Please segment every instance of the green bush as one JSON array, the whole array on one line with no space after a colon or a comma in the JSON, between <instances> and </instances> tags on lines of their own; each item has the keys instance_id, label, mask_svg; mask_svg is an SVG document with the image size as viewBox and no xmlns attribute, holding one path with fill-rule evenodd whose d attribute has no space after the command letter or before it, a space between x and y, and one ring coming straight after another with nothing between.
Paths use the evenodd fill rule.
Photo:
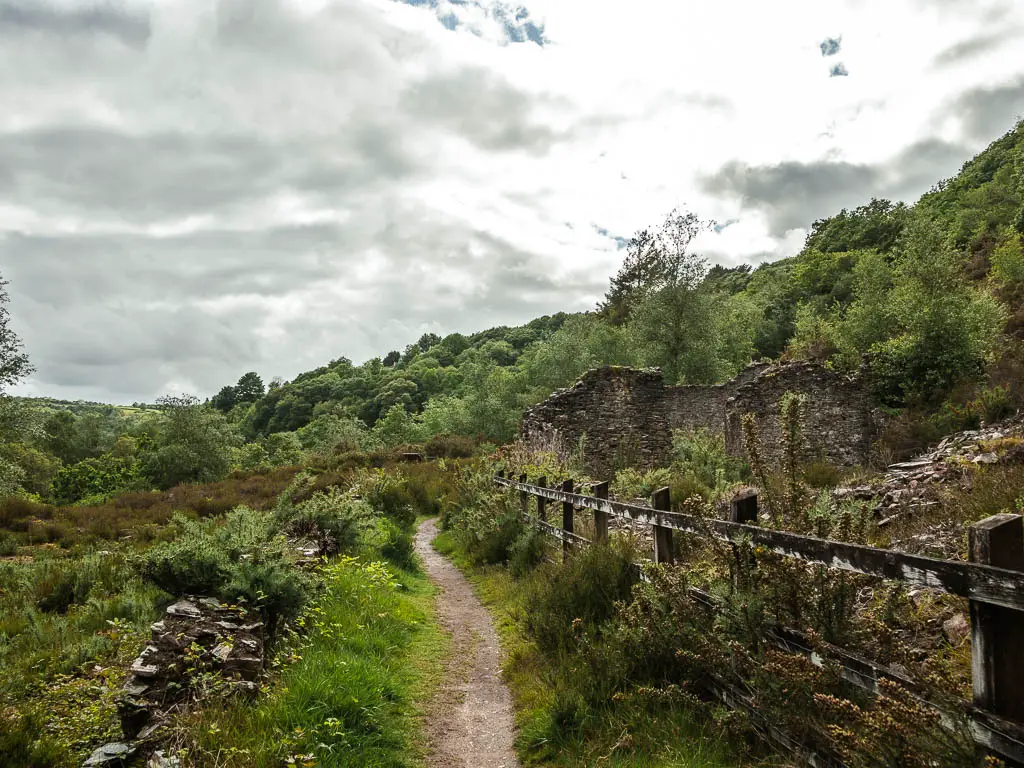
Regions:
<instances>
[{"instance_id":1,"label":"green bush","mask_svg":"<svg viewBox=\"0 0 1024 768\"><path fill-rule=\"evenodd\" d=\"M0 753L3 757L4 768L49 768L63 765L63 750L60 746L49 739L42 725L31 717L15 718L0 717Z\"/></svg>"},{"instance_id":2,"label":"green bush","mask_svg":"<svg viewBox=\"0 0 1024 768\"><path fill-rule=\"evenodd\" d=\"M520 577L531 571L543 561L549 549L548 537L537 528L529 527L517 538L510 548L508 560L509 569L513 576Z\"/></svg>"},{"instance_id":3,"label":"green bush","mask_svg":"<svg viewBox=\"0 0 1024 768\"><path fill-rule=\"evenodd\" d=\"M325 555L351 551L358 546L362 533L367 529L374 514L368 503L357 499L337 488L331 488L326 491L316 493L307 500L283 510L280 504L277 513L279 522L286 533L293 537L315 541Z\"/></svg>"},{"instance_id":4,"label":"green bush","mask_svg":"<svg viewBox=\"0 0 1024 768\"><path fill-rule=\"evenodd\" d=\"M262 512L239 506L227 515L224 521L192 521L179 515L174 519L181 532L175 540L154 546L143 557L141 570L145 577L165 591L175 595L192 594L211 595L230 602L244 601L247 605L262 612L272 634L281 621L298 614L308 596L310 588L309 577L295 568L286 539L281 535L273 512Z\"/></svg>"},{"instance_id":5,"label":"green bush","mask_svg":"<svg viewBox=\"0 0 1024 768\"><path fill-rule=\"evenodd\" d=\"M424 450L428 456L440 458L468 458L473 456L476 450L475 441L465 436L445 434L440 434L432 437L425 443Z\"/></svg>"},{"instance_id":6,"label":"green bush","mask_svg":"<svg viewBox=\"0 0 1024 768\"><path fill-rule=\"evenodd\" d=\"M15 555L19 546L18 538L12 533L5 531L0 531L0 557L3 557Z\"/></svg>"},{"instance_id":7,"label":"green bush","mask_svg":"<svg viewBox=\"0 0 1024 768\"><path fill-rule=\"evenodd\" d=\"M662 487L670 485L673 480L671 470L662 468L644 471L632 468L618 470L612 483L611 490L614 497L622 499L646 498Z\"/></svg>"},{"instance_id":8,"label":"green bush","mask_svg":"<svg viewBox=\"0 0 1024 768\"><path fill-rule=\"evenodd\" d=\"M529 583L526 604L531 607L526 619L526 629L541 651L547 653L574 652L583 633L593 634L615 614L617 602L628 601L639 576L633 565L635 553L630 542L617 540L613 546L593 546L576 553L562 565L539 569Z\"/></svg>"},{"instance_id":9,"label":"green bush","mask_svg":"<svg viewBox=\"0 0 1024 768\"><path fill-rule=\"evenodd\" d=\"M400 528L390 520L385 519L380 521L378 528L381 541L380 546L381 553L391 561L403 569L411 571L417 569L413 539L409 532Z\"/></svg>"},{"instance_id":10,"label":"green bush","mask_svg":"<svg viewBox=\"0 0 1024 768\"><path fill-rule=\"evenodd\" d=\"M389 472L382 469L374 469L360 473L353 487L373 508L379 510L384 516L403 528L411 528L415 520L414 498L410 493L405 477L401 472L394 470Z\"/></svg>"}]
</instances>

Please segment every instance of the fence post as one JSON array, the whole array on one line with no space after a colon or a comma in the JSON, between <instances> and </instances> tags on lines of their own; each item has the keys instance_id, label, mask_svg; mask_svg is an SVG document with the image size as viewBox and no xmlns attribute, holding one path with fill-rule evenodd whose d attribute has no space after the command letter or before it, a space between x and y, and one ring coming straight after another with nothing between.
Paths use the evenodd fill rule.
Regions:
<instances>
[{"instance_id":1,"label":"fence post","mask_svg":"<svg viewBox=\"0 0 1024 768\"><path fill-rule=\"evenodd\" d=\"M1024 630L1024 612L970 600L973 699L976 706L1001 717L1018 722L1024 722ZM1024 572L1024 526L1021 515L997 514L969 527L969 558L971 562Z\"/></svg>"},{"instance_id":2,"label":"fence post","mask_svg":"<svg viewBox=\"0 0 1024 768\"><path fill-rule=\"evenodd\" d=\"M529 495L527 491L520 490L519 495L521 511L523 519L528 518ZM519 477L519 482L525 484L527 483L527 475L522 473Z\"/></svg>"},{"instance_id":3,"label":"fence post","mask_svg":"<svg viewBox=\"0 0 1024 768\"><path fill-rule=\"evenodd\" d=\"M732 500L730 504L730 522L745 524L757 524L759 505L757 493L748 493Z\"/></svg>"},{"instance_id":4,"label":"fence post","mask_svg":"<svg viewBox=\"0 0 1024 768\"><path fill-rule=\"evenodd\" d=\"M749 525L756 525L758 521L758 493L749 493L732 500L730 504L730 522ZM746 567L744 565L742 553L738 544L732 542L731 547L735 569L732 575L732 582L733 588L749 588L751 584L742 582L740 576L745 573L749 575L756 569L757 563L756 557L752 551L747 552Z\"/></svg>"},{"instance_id":5,"label":"fence post","mask_svg":"<svg viewBox=\"0 0 1024 768\"><path fill-rule=\"evenodd\" d=\"M654 559L656 563L672 564L674 560L672 547L673 539L673 529L655 525L653 529L654 539ZM670 490L667 486L652 493L652 506L655 510L666 511L671 510L670 497Z\"/></svg>"},{"instance_id":6,"label":"fence post","mask_svg":"<svg viewBox=\"0 0 1024 768\"><path fill-rule=\"evenodd\" d=\"M562 502L562 528L565 533L574 533L574 506L572 502ZM574 483L572 479L567 479L562 483L561 490L567 493L573 493L574 487ZM568 557L572 546L568 538L563 538L563 561Z\"/></svg>"},{"instance_id":7,"label":"fence post","mask_svg":"<svg viewBox=\"0 0 1024 768\"><path fill-rule=\"evenodd\" d=\"M540 521L546 521L546 499L538 495L537 500L537 516ZM541 488L546 488L547 479L545 475L537 479L537 486Z\"/></svg>"},{"instance_id":8,"label":"fence post","mask_svg":"<svg viewBox=\"0 0 1024 768\"><path fill-rule=\"evenodd\" d=\"M609 516L607 512L598 510L594 510L595 538L595 543L607 543L609 538ZM609 481L599 482L591 486L591 495L596 498L601 499L608 499L609 493Z\"/></svg>"}]
</instances>

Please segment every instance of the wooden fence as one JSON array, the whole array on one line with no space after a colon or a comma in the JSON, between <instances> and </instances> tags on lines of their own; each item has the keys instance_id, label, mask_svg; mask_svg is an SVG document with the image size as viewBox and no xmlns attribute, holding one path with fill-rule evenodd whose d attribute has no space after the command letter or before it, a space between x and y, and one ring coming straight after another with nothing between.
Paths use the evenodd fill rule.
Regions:
<instances>
[{"instance_id":1,"label":"wooden fence","mask_svg":"<svg viewBox=\"0 0 1024 768\"><path fill-rule=\"evenodd\" d=\"M563 552L593 543L575 532L575 511L593 511L595 541L607 541L611 517L651 526L653 535L653 562L673 564L672 532L680 531L732 542L746 541L780 555L814 564L913 585L967 598L970 610L973 702L966 712L972 737L981 748L1013 765L1024 766L1024 531L1021 515L999 514L975 524L969 530L969 562L946 561L872 547L758 528L756 498L732 504L731 520L709 520L671 511L668 487L653 493L651 507L608 500L608 482L591 485L591 495L577 494L571 479L551 488L543 476L530 485L525 474L515 481L498 474L495 483L518 492L522 513L545 532L563 543ZM900 683L914 696L919 688L903 673L836 647L827 646L824 650L839 667L844 681L875 694L880 680L887 679ZM813 766L842 766L835 756L809 752L761 718L744 694L724 681L715 681L713 692L729 706L746 709L767 737L788 750L799 753ZM810 657L817 665L822 665L820 643L813 648L800 632L778 629L768 639L781 649ZM561 526L548 522L548 502L561 503ZM690 594L710 608L718 608L714 597L694 588ZM536 516L528 514L530 497L536 500ZM944 724L952 727L952 718L942 712Z\"/></svg>"}]
</instances>

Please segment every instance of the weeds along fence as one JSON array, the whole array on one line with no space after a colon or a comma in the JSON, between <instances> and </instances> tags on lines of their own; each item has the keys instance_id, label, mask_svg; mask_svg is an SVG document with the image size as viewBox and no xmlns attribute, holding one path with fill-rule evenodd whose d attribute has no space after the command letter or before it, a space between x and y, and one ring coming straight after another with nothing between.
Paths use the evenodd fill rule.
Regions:
<instances>
[{"instance_id":1,"label":"weeds along fence","mask_svg":"<svg viewBox=\"0 0 1024 768\"><path fill-rule=\"evenodd\" d=\"M654 491L650 507L608 500L609 483L592 484L589 496L576 493L571 479L550 488L544 476L529 484L525 475L514 481L499 472L493 482L519 493L522 516L563 545L563 554L594 542L575 533L575 511L592 511L595 542L607 542L612 517L652 528L654 563L673 564L673 532L678 531L735 543L746 542L785 557L967 598L970 612L973 702L966 711L970 734L979 748L1011 764L1024 767L1024 526L1021 515L999 514L976 523L969 529L969 562L946 561L867 546L806 536L757 527L757 497L733 503L729 520L712 520L670 511L669 488ZM823 654L839 667L842 680L872 694L880 693L879 681L894 681L916 697L921 689L904 673L835 646L813 643L797 630L775 629L767 639L781 650L805 655L817 666L824 665ZM758 714L747 695L724 679L712 682L712 693L731 708L745 709L764 736L814 766L843 766L834 755L811 752ZM691 589L691 596L714 611L718 600L701 590ZM548 503L561 504L560 526L548 521ZM950 729L956 718L922 698L919 702L937 711ZM535 515L529 511L531 496L537 505Z\"/></svg>"}]
</instances>

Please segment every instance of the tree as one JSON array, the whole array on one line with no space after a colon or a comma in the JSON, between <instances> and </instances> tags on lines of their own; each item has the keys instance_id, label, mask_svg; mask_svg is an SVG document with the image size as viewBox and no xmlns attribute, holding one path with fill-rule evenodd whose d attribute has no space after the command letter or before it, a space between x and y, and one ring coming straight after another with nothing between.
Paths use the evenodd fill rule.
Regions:
<instances>
[{"instance_id":1,"label":"tree","mask_svg":"<svg viewBox=\"0 0 1024 768\"><path fill-rule=\"evenodd\" d=\"M672 211L652 239L644 233L647 244L631 262L629 257L620 276L620 284L626 286L625 303L629 319L628 328L645 362L662 367L668 381L705 382L716 378L714 341L716 328L714 293L701 285L708 271L708 260L691 250L692 241L707 225L699 221L694 214Z\"/></svg>"},{"instance_id":2,"label":"tree","mask_svg":"<svg viewBox=\"0 0 1024 768\"><path fill-rule=\"evenodd\" d=\"M235 388L236 402L255 402L265 395L265 389L263 381L257 373L253 372L248 372L240 378Z\"/></svg>"},{"instance_id":3,"label":"tree","mask_svg":"<svg viewBox=\"0 0 1024 768\"><path fill-rule=\"evenodd\" d=\"M969 283L964 272L962 257L955 251L936 222L917 215L907 226L906 236L900 248L886 309L894 328L894 335L871 346L871 365L878 384L879 394L890 404L898 405L908 402L936 404L960 381L979 377L999 342L1006 318L1006 311L993 297Z\"/></svg>"},{"instance_id":4,"label":"tree","mask_svg":"<svg viewBox=\"0 0 1024 768\"><path fill-rule=\"evenodd\" d=\"M22 348L22 342L9 326L10 316L8 308L9 298L6 288L8 283L0 277L0 443L7 444L22 442L34 437L42 437L39 421L35 413L7 394L6 389L22 380L34 370ZM26 470L17 461L18 455L28 455L23 452L5 451L6 455L0 455L0 496L10 495L22 491L22 482L27 476Z\"/></svg>"},{"instance_id":5,"label":"tree","mask_svg":"<svg viewBox=\"0 0 1024 768\"><path fill-rule=\"evenodd\" d=\"M157 438L156 449L147 456L143 466L144 473L154 486L165 489L181 483L199 483L216 481L224 478L230 469L233 448L241 443L240 437L222 414L202 404L197 398L187 395L164 397L157 401L163 413L163 422Z\"/></svg>"},{"instance_id":6,"label":"tree","mask_svg":"<svg viewBox=\"0 0 1024 768\"><path fill-rule=\"evenodd\" d=\"M211 406L223 413L228 413L235 407L238 402L238 396L235 388L229 385L223 387L211 400Z\"/></svg>"},{"instance_id":7,"label":"tree","mask_svg":"<svg viewBox=\"0 0 1024 768\"><path fill-rule=\"evenodd\" d=\"M394 367L400 360L402 356L401 352L396 350L392 350L383 358L382 363L385 367Z\"/></svg>"},{"instance_id":8,"label":"tree","mask_svg":"<svg viewBox=\"0 0 1024 768\"><path fill-rule=\"evenodd\" d=\"M7 290L9 283L0 277L0 396L6 395L6 389L22 380L34 371L27 355L23 352L21 340L9 326L10 316L8 307L9 297Z\"/></svg>"}]
</instances>

